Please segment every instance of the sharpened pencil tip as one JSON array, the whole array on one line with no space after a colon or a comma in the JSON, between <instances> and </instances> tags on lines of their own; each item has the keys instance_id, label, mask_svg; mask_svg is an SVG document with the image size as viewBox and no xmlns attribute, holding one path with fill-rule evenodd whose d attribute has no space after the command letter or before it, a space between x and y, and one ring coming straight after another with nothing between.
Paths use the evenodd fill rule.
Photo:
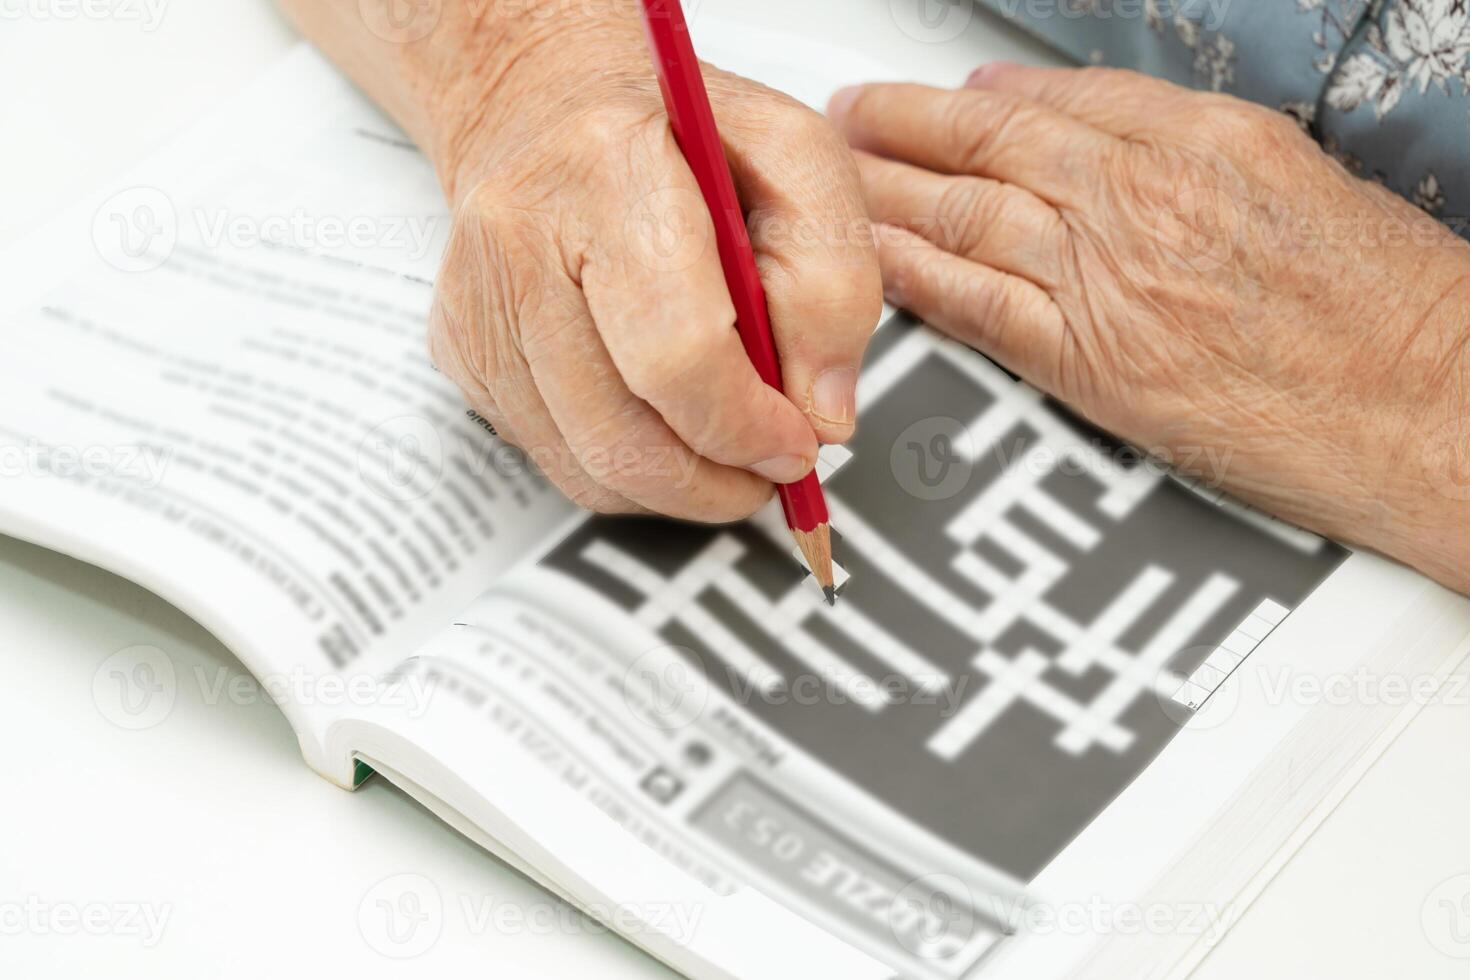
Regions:
<instances>
[{"instance_id":1,"label":"sharpened pencil tip","mask_svg":"<svg viewBox=\"0 0 1470 980\"><path fill-rule=\"evenodd\" d=\"M829 606L835 607L836 601L836 591L835 587L829 586L823 589L826 600Z\"/></svg>"}]
</instances>

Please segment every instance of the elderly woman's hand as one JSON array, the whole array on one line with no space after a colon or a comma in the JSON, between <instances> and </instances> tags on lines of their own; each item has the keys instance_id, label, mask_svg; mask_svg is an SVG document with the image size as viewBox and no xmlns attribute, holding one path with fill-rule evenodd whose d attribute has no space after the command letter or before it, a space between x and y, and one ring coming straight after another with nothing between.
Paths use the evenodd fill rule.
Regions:
<instances>
[{"instance_id":1,"label":"elderly woman's hand","mask_svg":"<svg viewBox=\"0 0 1470 980\"><path fill-rule=\"evenodd\" d=\"M1130 72L1096 69L1052 70L998 64L978 71L963 91L875 84L835 96L828 112L856 148L889 296L1141 448L1187 464L1240 496L1305 526L1396 555L1463 591L1470 583L1470 247L1434 220L1384 189L1349 175L1283 115L1220 95L1198 94Z\"/></svg>"},{"instance_id":2,"label":"elderly woman's hand","mask_svg":"<svg viewBox=\"0 0 1470 980\"><path fill-rule=\"evenodd\" d=\"M602 511L652 510L684 518L726 522L750 514L770 496L773 482L795 482L814 466L819 442L844 442L854 431L856 371L882 307L881 282L855 165L844 141L818 113L769 88L709 67L705 74L743 202L768 297L788 398L762 383L740 344L707 209L671 133L635 4L571 6L551 0L526 0L501 6L441 4L414 30L365 17L376 6L351 0L283 0L297 21L405 126L435 164L454 212L453 232L441 273L429 338L433 359L502 435L520 446L573 500Z\"/></svg>"}]
</instances>

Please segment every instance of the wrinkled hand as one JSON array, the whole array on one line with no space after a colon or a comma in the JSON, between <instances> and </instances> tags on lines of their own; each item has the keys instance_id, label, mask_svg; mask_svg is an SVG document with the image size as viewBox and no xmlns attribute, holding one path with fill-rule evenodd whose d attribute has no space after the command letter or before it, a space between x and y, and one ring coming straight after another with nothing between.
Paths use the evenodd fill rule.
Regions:
<instances>
[{"instance_id":1,"label":"wrinkled hand","mask_svg":"<svg viewBox=\"0 0 1470 980\"><path fill-rule=\"evenodd\" d=\"M820 115L774 91L707 66L706 76L757 251L782 363L786 398L762 383L741 347L708 213L673 138L641 34L602 30L589 38L570 30L526 55L490 91L439 117L453 120L453 131L435 143L456 216L431 327L431 353L476 407L574 500L598 511L652 510L683 518L723 522L747 516L770 496L773 482L796 482L814 467L819 443L845 442L854 430L856 370L881 308L880 278L855 166L843 140Z\"/></svg>"},{"instance_id":2,"label":"wrinkled hand","mask_svg":"<svg viewBox=\"0 0 1470 980\"><path fill-rule=\"evenodd\" d=\"M1054 70L997 64L980 70L960 92L883 84L839 92L828 112L861 154L860 166L889 298L982 351L1114 433L1298 524L1388 552L1463 590L1470 586L1470 424L1470 361L1470 248L1434 220L1382 188L1350 176L1284 116L1225 96L1193 93L1134 73L1099 69Z\"/></svg>"}]
</instances>

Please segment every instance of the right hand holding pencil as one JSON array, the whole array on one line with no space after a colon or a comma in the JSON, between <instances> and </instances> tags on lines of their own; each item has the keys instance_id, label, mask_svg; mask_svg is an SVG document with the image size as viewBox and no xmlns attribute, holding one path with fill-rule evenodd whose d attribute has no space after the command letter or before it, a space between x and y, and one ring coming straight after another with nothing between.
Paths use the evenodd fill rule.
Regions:
<instances>
[{"instance_id":1,"label":"right hand holding pencil","mask_svg":"<svg viewBox=\"0 0 1470 980\"><path fill-rule=\"evenodd\" d=\"M477 123L450 168L457 216L430 329L434 359L475 405L575 500L598 511L652 510L683 518L722 521L745 517L769 498L772 482L795 483L814 467L819 442L842 443L853 433L856 368L881 307L881 284L855 170L845 147L819 116L780 94L723 72L706 71L752 231L773 318L787 397L762 383L740 343L709 217L693 177L673 140L641 37L637 45L581 80L569 82L535 111L541 118ZM586 57L552 55L559 68L541 64L526 71L576 78ZM519 125L535 125L540 139L506 138Z\"/></svg>"},{"instance_id":2,"label":"right hand holding pencil","mask_svg":"<svg viewBox=\"0 0 1470 980\"><path fill-rule=\"evenodd\" d=\"M882 307L881 278L855 166L845 143L819 114L770 89L707 66L706 78L758 256L781 360L785 397L761 382L740 343L708 212L671 132L634 4L606 6L595 13L526 0L515 14L448 4L428 36L386 43L356 17L357 0L288 0L287 7L306 30L403 124L436 165L453 210L454 223L430 327L430 353L478 411L573 500L602 512L653 512L718 523L746 517L770 498L773 482L796 482L813 468L819 443L842 443L854 432L857 367Z\"/></svg>"}]
</instances>

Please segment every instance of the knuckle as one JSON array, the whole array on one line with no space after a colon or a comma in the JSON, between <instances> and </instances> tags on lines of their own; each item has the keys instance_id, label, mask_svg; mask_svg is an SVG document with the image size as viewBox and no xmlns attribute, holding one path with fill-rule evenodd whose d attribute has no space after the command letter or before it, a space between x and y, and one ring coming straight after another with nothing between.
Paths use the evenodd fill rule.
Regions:
<instances>
[{"instance_id":1,"label":"knuckle","mask_svg":"<svg viewBox=\"0 0 1470 980\"><path fill-rule=\"evenodd\" d=\"M586 430L570 441L577 462L581 470L603 488L628 496L643 495L671 482L678 470L673 455L674 449L661 422L643 417L647 410L628 408L620 412L603 424Z\"/></svg>"},{"instance_id":2,"label":"knuckle","mask_svg":"<svg viewBox=\"0 0 1470 980\"><path fill-rule=\"evenodd\" d=\"M564 363L561 352L566 341L560 339L564 333L591 329L591 321L585 313L576 309L566 309L556 305L538 306L530 316L516 316L522 349L529 365L539 365L546 360L551 362L549 366L553 370Z\"/></svg>"},{"instance_id":3,"label":"knuckle","mask_svg":"<svg viewBox=\"0 0 1470 980\"><path fill-rule=\"evenodd\" d=\"M594 513L611 515L630 512L631 508L627 500L620 495L596 483L583 473L576 476L565 478L559 485L564 495L577 506Z\"/></svg>"},{"instance_id":4,"label":"knuckle","mask_svg":"<svg viewBox=\"0 0 1470 980\"><path fill-rule=\"evenodd\" d=\"M1217 144L1247 155L1263 151L1278 145L1287 135L1300 136L1296 126L1281 114L1225 97L1219 97L1204 113L1207 130Z\"/></svg>"},{"instance_id":5,"label":"knuckle","mask_svg":"<svg viewBox=\"0 0 1470 980\"><path fill-rule=\"evenodd\" d=\"M973 256L982 252L988 233L1000 219L999 208L999 196L992 185L982 180L973 178L959 178L949 184L940 196L938 218L942 224L941 232L945 244L958 254Z\"/></svg>"},{"instance_id":6,"label":"knuckle","mask_svg":"<svg viewBox=\"0 0 1470 980\"><path fill-rule=\"evenodd\" d=\"M808 275L799 275L792 305L795 316L821 324L824 332L835 327L845 331L859 328L870 329L882 311L882 288L881 273L865 264L861 267L847 266L821 268Z\"/></svg>"},{"instance_id":7,"label":"knuckle","mask_svg":"<svg viewBox=\"0 0 1470 980\"><path fill-rule=\"evenodd\" d=\"M582 111L567 120L568 132L577 146L595 152L600 150L625 152L631 135L627 119L622 113L605 111L605 107L597 106L590 110Z\"/></svg>"},{"instance_id":8,"label":"knuckle","mask_svg":"<svg viewBox=\"0 0 1470 980\"><path fill-rule=\"evenodd\" d=\"M767 122L775 145L793 146L832 145L839 141L835 132L824 118L804 105L784 95L778 95L772 105Z\"/></svg>"},{"instance_id":9,"label":"knuckle","mask_svg":"<svg viewBox=\"0 0 1470 980\"><path fill-rule=\"evenodd\" d=\"M485 180L476 183L467 190L455 210L454 215L457 227L471 223L478 223L484 216L493 215L501 205L499 188L497 182Z\"/></svg>"},{"instance_id":10,"label":"knuckle","mask_svg":"<svg viewBox=\"0 0 1470 980\"><path fill-rule=\"evenodd\" d=\"M855 338L865 342L881 318L884 304L882 275L877 265L849 269L833 278L841 283L841 297L833 305L833 317L836 328L850 334Z\"/></svg>"},{"instance_id":11,"label":"knuckle","mask_svg":"<svg viewBox=\"0 0 1470 980\"><path fill-rule=\"evenodd\" d=\"M1022 100L1009 96L997 96L992 93L964 93L952 100L945 113L944 125L949 145L955 148L957 161L964 170L972 172L982 172L1009 133L1025 123L1028 111Z\"/></svg>"},{"instance_id":12,"label":"knuckle","mask_svg":"<svg viewBox=\"0 0 1470 980\"><path fill-rule=\"evenodd\" d=\"M512 420L525 419L533 415L544 416L545 410L541 403L539 392L532 378L527 374L497 370L485 376L480 386L488 400L501 408ZM522 446L527 449L535 447Z\"/></svg>"},{"instance_id":13,"label":"knuckle","mask_svg":"<svg viewBox=\"0 0 1470 980\"><path fill-rule=\"evenodd\" d=\"M1135 70L1116 66L1090 65L1075 70L1078 91L1097 90L1104 87L1109 91L1121 92L1129 89L1157 91L1172 87L1162 80Z\"/></svg>"},{"instance_id":14,"label":"knuckle","mask_svg":"<svg viewBox=\"0 0 1470 980\"><path fill-rule=\"evenodd\" d=\"M1010 290L1003 288L984 288L976 284L967 284L965 294L968 298L970 338L979 348L993 350L1001 346L1003 327L1014 310L1015 298Z\"/></svg>"},{"instance_id":15,"label":"knuckle","mask_svg":"<svg viewBox=\"0 0 1470 980\"><path fill-rule=\"evenodd\" d=\"M1079 87L1083 89L1100 86L1115 85L1131 80L1139 76L1125 69L1102 65L1085 65L1075 70L1071 77L1075 78Z\"/></svg>"},{"instance_id":16,"label":"knuckle","mask_svg":"<svg viewBox=\"0 0 1470 980\"><path fill-rule=\"evenodd\" d=\"M750 390L742 393L744 397L729 400L734 404L712 403L681 431L680 435L695 453L711 460L732 465L741 465L775 455L774 451L766 452L761 448L770 444L774 428L769 417L757 409L766 404L764 393L753 386L765 384L755 378Z\"/></svg>"},{"instance_id":17,"label":"knuckle","mask_svg":"<svg viewBox=\"0 0 1470 980\"><path fill-rule=\"evenodd\" d=\"M451 333L448 323L448 314L442 310L442 304L436 300L434 311L431 315L426 334L426 351L432 364L442 372L453 379L459 366L451 344Z\"/></svg>"},{"instance_id":18,"label":"knuckle","mask_svg":"<svg viewBox=\"0 0 1470 980\"><path fill-rule=\"evenodd\" d=\"M427 340L430 359L439 370L463 388L485 388L498 372L498 365L493 345L487 342L482 331L470 330L462 319L446 308L444 302L438 302L428 330Z\"/></svg>"},{"instance_id":19,"label":"knuckle","mask_svg":"<svg viewBox=\"0 0 1470 980\"><path fill-rule=\"evenodd\" d=\"M726 508L724 515L716 515L714 519L728 522L746 520L755 514L771 499L775 492L774 487L766 481L742 477L743 483L741 489L735 493Z\"/></svg>"},{"instance_id":20,"label":"knuckle","mask_svg":"<svg viewBox=\"0 0 1470 980\"><path fill-rule=\"evenodd\" d=\"M694 353L692 346L684 342L671 342L660 346L660 350L640 357L624 371L624 379L632 393L641 400L654 404L663 402L680 393L688 383L688 357Z\"/></svg>"},{"instance_id":21,"label":"knuckle","mask_svg":"<svg viewBox=\"0 0 1470 980\"><path fill-rule=\"evenodd\" d=\"M469 217L475 217L495 213L501 205L501 194L499 182L484 180L478 182L468 190L458 208L459 213Z\"/></svg>"},{"instance_id":22,"label":"knuckle","mask_svg":"<svg viewBox=\"0 0 1470 980\"><path fill-rule=\"evenodd\" d=\"M725 346L720 341L728 338L728 332L733 329L734 313L731 306L728 317L716 318L712 315L670 318L661 328L650 331L649 342L641 346L623 373L629 389L638 398L654 404L679 400L703 377L708 377L711 358Z\"/></svg>"},{"instance_id":23,"label":"knuckle","mask_svg":"<svg viewBox=\"0 0 1470 980\"><path fill-rule=\"evenodd\" d=\"M972 296L973 292L969 284L959 273L955 264L949 261L940 253L926 250L916 264L914 271L914 280L932 284L932 291L940 295Z\"/></svg>"},{"instance_id":24,"label":"knuckle","mask_svg":"<svg viewBox=\"0 0 1470 980\"><path fill-rule=\"evenodd\" d=\"M631 441L630 429L636 426L640 408L632 402L614 406L566 428L564 434L574 454L585 467L585 460L611 452L616 448Z\"/></svg>"},{"instance_id":25,"label":"knuckle","mask_svg":"<svg viewBox=\"0 0 1470 980\"><path fill-rule=\"evenodd\" d=\"M477 183L467 191L455 211L454 231L456 240L461 240L463 236L492 228L498 228L497 238L507 240L511 238L515 225L503 219L513 210L503 181L486 179Z\"/></svg>"},{"instance_id":26,"label":"knuckle","mask_svg":"<svg viewBox=\"0 0 1470 980\"><path fill-rule=\"evenodd\" d=\"M758 259L760 275L780 329L792 328L803 331L816 326L850 329L862 323L870 327L881 313L883 297L882 272L878 259L877 235L872 224L864 218L860 226L852 225L853 238L844 242L846 247L796 250L779 255L767 254Z\"/></svg>"},{"instance_id":27,"label":"knuckle","mask_svg":"<svg viewBox=\"0 0 1470 980\"><path fill-rule=\"evenodd\" d=\"M555 226L551 214L517 196L518 183L512 175L502 173L497 177L481 181L468 190L454 212L445 265L449 272L461 275L472 274L482 264L496 265L514 262L522 269L535 268L535 259L547 249L547 242L556 238Z\"/></svg>"},{"instance_id":28,"label":"knuckle","mask_svg":"<svg viewBox=\"0 0 1470 980\"><path fill-rule=\"evenodd\" d=\"M772 496L774 488L765 481L743 472L726 471L722 472L706 472L703 478L688 486L669 493L659 501L667 508L675 508L686 518L704 523L721 524L745 520L758 511Z\"/></svg>"},{"instance_id":29,"label":"knuckle","mask_svg":"<svg viewBox=\"0 0 1470 980\"><path fill-rule=\"evenodd\" d=\"M994 326L1007 322L1016 311L1018 298L1015 290L1000 285L995 288L974 291L980 298L980 302L983 307L984 320Z\"/></svg>"}]
</instances>

